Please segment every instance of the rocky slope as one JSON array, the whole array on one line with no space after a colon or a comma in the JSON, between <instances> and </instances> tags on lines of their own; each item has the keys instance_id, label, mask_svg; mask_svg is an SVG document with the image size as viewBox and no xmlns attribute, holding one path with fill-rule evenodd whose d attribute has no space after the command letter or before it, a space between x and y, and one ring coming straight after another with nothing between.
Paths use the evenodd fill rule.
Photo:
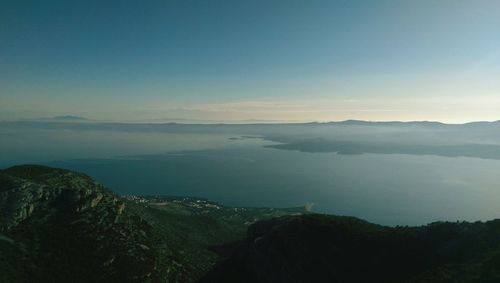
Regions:
<instances>
[{"instance_id":1,"label":"rocky slope","mask_svg":"<svg viewBox=\"0 0 500 283\"><path fill-rule=\"evenodd\" d=\"M5 282L25 281L38 282L43 281L74 282L118 281L123 280L141 282L154 281L160 278L158 270L158 256L153 248L159 244L158 238L149 224L127 209L124 201L86 176L78 173L38 166L19 166L0 171L0 234L2 234L2 258L0 281Z\"/></svg>"},{"instance_id":2,"label":"rocky slope","mask_svg":"<svg viewBox=\"0 0 500 283\"><path fill-rule=\"evenodd\" d=\"M287 209L257 208L231 208L203 199L182 197L142 196L119 197L85 175L70 171L39 166L19 166L0 171L0 282L198 282L338 282L500 282L500 220L471 223L452 223L440 222L418 227L385 227L354 218L306 213L303 208Z\"/></svg>"},{"instance_id":3,"label":"rocky slope","mask_svg":"<svg viewBox=\"0 0 500 283\"><path fill-rule=\"evenodd\" d=\"M0 282L195 282L213 268L219 257L213 248L222 244L243 239L248 226L258 220L293 214L302 213L304 209L231 208L209 201L195 198L155 197L119 197L84 174L41 166L26 165L0 170Z\"/></svg>"}]
</instances>

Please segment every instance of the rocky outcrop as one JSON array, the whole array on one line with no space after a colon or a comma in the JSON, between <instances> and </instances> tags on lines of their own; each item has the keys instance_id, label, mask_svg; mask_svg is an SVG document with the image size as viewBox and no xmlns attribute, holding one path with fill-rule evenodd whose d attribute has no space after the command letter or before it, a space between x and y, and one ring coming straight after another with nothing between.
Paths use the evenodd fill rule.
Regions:
<instances>
[{"instance_id":1,"label":"rocky outcrop","mask_svg":"<svg viewBox=\"0 0 500 283\"><path fill-rule=\"evenodd\" d=\"M89 208L94 207L101 201L104 196L102 192L105 191L104 187L96 183L90 178L82 174L55 169L51 169L41 166L18 166L1 171L0 196L0 227L4 230L14 227L29 217L36 211L43 211L50 213L61 211L70 212L74 211L79 212ZM115 197L114 202L118 201Z\"/></svg>"},{"instance_id":2,"label":"rocky outcrop","mask_svg":"<svg viewBox=\"0 0 500 283\"><path fill-rule=\"evenodd\" d=\"M214 266L218 258L211 247L230 241L242 239L249 224L257 219L263 219L302 212L302 209L230 208L206 200L184 197L142 196L120 197L109 191L86 175L75 172L41 166L17 166L0 171L0 282L183 282L196 282Z\"/></svg>"},{"instance_id":3,"label":"rocky outcrop","mask_svg":"<svg viewBox=\"0 0 500 283\"><path fill-rule=\"evenodd\" d=\"M74 172L40 166L19 166L0 171L0 234L5 239L12 239L12 243L3 242L4 249L0 248L0 256L22 257L24 271L16 274L26 273L31 282L47 281L54 282L145 282L159 280L156 249L151 248L158 244L158 238L151 226L132 210L127 209L126 201L112 193L86 175ZM7 281L18 282L12 278Z\"/></svg>"}]
</instances>

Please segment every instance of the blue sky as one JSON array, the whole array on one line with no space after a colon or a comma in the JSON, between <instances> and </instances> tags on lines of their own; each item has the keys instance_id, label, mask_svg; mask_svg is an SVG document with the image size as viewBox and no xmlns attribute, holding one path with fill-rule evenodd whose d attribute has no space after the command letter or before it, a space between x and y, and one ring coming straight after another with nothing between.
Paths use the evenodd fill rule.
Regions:
<instances>
[{"instance_id":1,"label":"blue sky","mask_svg":"<svg viewBox=\"0 0 500 283\"><path fill-rule=\"evenodd\" d=\"M125 1L4 1L0 3L0 119L34 118L70 114L105 120L134 121L160 121L174 119L217 121L267 120L288 121L319 121L353 119L380 120L437 120L447 122L500 119L500 1L282 1Z\"/></svg>"}]
</instances>

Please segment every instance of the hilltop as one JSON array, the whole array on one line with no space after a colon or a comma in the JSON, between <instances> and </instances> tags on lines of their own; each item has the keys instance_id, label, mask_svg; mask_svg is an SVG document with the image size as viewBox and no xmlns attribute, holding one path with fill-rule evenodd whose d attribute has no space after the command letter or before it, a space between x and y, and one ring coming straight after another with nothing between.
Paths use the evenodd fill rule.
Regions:
<instances>
[{"instance_id":1,"label":"hilltop","mask_svg":"<svg viewBox=\"0 0 500 283\"><path fill-rule=\"evenodd\" d=\"M0 172L0 282L194 282L212 268L219 256L211 248L220 244L238 240L244 237L247 226L260 219L265 219L283 215L300 213L301 208L285 210L250 208L230 208L202 199L153 196L147 197L131 196L124 198L114 194L84 174L41 166L15 166Z\"/></svg>"},{"instance_id":2,"label":"hilltop","mask_svg":"<svg viewBox=\"0 0 500 283\"><path fill-rule=\"evenodd\" d=\"M86 175L71 171L40 166L28 165L13 167L0 171L0 282L282 282L500 282L500 220L470 223L464 222L438 222L418 227L390 227L374 224L352 217L312 214L301 208L280 209L266 208L242 208L228 207L202 198L157 196L118 196Z\"/></svg>"}]
</instances>

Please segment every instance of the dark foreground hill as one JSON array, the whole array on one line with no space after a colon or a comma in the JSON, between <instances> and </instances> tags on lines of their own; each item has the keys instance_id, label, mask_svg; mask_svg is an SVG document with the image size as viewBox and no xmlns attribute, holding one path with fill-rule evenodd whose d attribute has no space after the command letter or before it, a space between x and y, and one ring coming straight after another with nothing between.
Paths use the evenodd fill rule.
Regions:
<instances>
[{"instance_id":1,"label":"dark foreground hill","mask_svg":"<svg viewBox=\"0 0 500 283\"><path fill-rule=\"evenodd\" d=\"M195 282L200 280L204 282L500 282L500 220L472 223L435 223L420 227L388 227L372 224L355 218L308 214L303 209L231 208L206 200L194 198L117 196L85 175L70 171L39 166L19 166L0 171L0 282Z\"/></svg>"},{"instance_id":2,"label":"dark foreground hill","mask_svg":"<svg viewBox=\"0 0 500 283\"><path fill-rule=\"evenodd\" d=\"M288 216L256 223L249 228L247 239L224 261L205 278L203 282L400 282L500 282L500 219L483 223L435 223L421 227L386 227L369 223L355 218L312 214L299 216Z\"/></svg>"}]
</instances>

